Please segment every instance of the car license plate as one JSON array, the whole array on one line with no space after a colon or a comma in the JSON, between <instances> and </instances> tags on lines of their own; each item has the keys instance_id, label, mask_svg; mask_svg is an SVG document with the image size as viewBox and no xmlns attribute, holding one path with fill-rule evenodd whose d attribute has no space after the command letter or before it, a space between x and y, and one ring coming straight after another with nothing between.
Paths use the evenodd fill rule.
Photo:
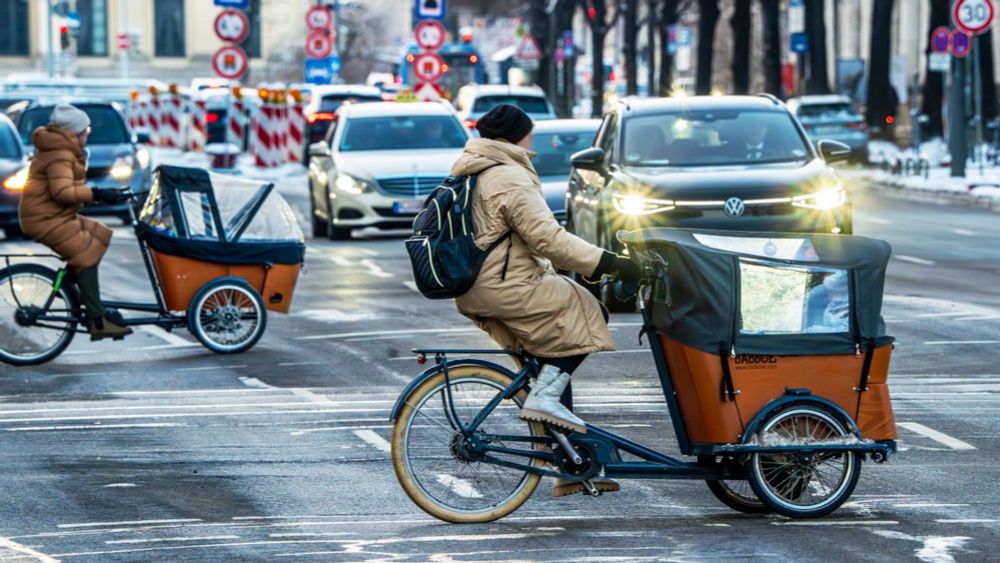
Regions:
<instances>
[{"instance_id":1,"label":"car license plate","mask_svg":"<svg viewBox=\"0 0 1000 563\"><path fill-rule=\"evenodd\" d=\"M393 205L393 213L398 215L413 214L419 213L423 207L423 200L411 200L409 201L395 202Z\"/></svg>"}]
</instances>

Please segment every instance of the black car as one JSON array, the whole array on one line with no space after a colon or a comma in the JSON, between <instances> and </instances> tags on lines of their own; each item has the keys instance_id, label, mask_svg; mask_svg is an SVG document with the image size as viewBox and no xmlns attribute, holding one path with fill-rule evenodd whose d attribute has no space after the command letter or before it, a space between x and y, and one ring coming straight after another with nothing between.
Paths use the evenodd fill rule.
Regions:
<instances>
[{"instance_id":1,"label":"black car","mask_svg":"<svg viewBox=\"0 0 1000 563\"><path fill-rule=\"evenodd\" d=\"M109 102L71 102L91 118L91 132L86 149L88 157L87 185L96 188L110 188L129 187L139 195L138 201L143 200L151 185L152 177L149 151L137 143L137 137L129 128L123 113L117 103ZM31 149L31 134L36 128L48 125L55 102L36 103L26 102L10 107L8 114L14 123L23 142ZM84 208L85 213L95 215L115 215L125 221L129 220L128 203L114 204L90 204Z\"/></svg>"},{"instance_id":2,"label":"black car","mask_svg":"<svg viewBox=\"0 0 1000 563\"><path fill-rule=\"evenodd\" d=\"M4 230L7 238L13 238L21 235L18 216L18 203L27 178L27 161L26 152L17 133L15 126L6 116L0 114L0 229Z\"/></svg>"},{"instance_id":3,"label":"black car","mask_svg":"<svg viewBox=\"0 0 1000 563\"><path fill-rule=\"evenodd\" d=\"M836 141L819 141L814 148L794 116L774 96L680 97L621 101L606 114L593 146L575 154L569 183L567 227L577 235L610 251L622 250L614 235L619 230L672 226L697 229L845 233L852 232L852 210L843 186L827 163L848 157L851 148ZM601 297L610 308L620 308L606 287Z\"/></svg>"}]
</instances>

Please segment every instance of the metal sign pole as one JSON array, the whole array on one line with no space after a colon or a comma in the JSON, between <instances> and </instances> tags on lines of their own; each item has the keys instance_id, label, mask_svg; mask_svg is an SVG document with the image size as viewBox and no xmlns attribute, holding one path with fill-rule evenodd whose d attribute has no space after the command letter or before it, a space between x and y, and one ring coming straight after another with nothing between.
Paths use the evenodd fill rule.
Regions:
<instances>
[{"instance_id":1,"label":"metal sign pole","mask_svg":"<svg viewBox=\"0 0 1000 563\"><path fill-rule=\"evenodd\" d=\"M48 43L47 54L47 59L48 75L50 78L54 77L55 71L54 37L53 30L53 13L52 0L44 0L46 4L47 30L47 39Z\"/></svg>"},{"instance_id":2,"label":"metal sign pole","mask_svg":"<svg viewBox=\"0 0 1000 563\"><path fill-rule=\"evenodd\" d=\"M947 101L948 128L949 138L949 147L951 155L951 177L964 177L967 154L967 129L965 103L965 65L963 59L952 60L951 71L951 77Z\"/></svg>"},{"instance_id":3,"label":"metal sign pole","mask_svg":"<svg viewBox=\"0 0 1000 563\"><path fill-rule=\"evenodd\" d=\"M983 111L982 88L982 82L980 60L980 52L982 44L979 35L974 36L973 51L974 78L975 122L975 144L974 157L979 169L980 174L982 174L984 165L983 162Z\"/></svg>"},{"instance_id":4,"label":"metal sign pole","mask_svg":"<svg viewBox=\"0 0 1000 563\"><path fill-rule=\"evenodd\" d=\"M119 0L119 30L121 36L128 36L127 21L127 2L124 0ZM123 49L119 46L121 61L121 75L123 79L128 79L130 70L129 68L131 45L127 49Z\"/></svg>"}]
</instances>

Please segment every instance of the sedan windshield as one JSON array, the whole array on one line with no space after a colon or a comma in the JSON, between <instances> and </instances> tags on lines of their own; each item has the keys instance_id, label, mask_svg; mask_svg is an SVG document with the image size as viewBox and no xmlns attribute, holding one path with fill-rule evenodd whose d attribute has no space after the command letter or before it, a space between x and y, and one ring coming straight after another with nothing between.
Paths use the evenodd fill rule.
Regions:
<instances>
[{"instance_id":1,"label":"sedan windshield","mask_svg":"<svg viewBox=\"0 0 1000 563\"><path fill-rule=\"evenodd\" d=\"M596 131L574 131L572 132L550 133L536 133L534 137L533 150L537 152L534 165L539 176L543 177L550 176L568 176L572 168L571 159L572 154L591 146L595 135Z\"/></svg>"},{"instance_id":2,"label":"sedan windshield","mask_svg":"<svg viewBox=\"0 0 1000 563\"><path fill-rule=\"evenodd\" d=\"M20 159L22 155L20 146L20 142L9 125L0 124L0 159Z\"/></svg>"},{"instance_id":3,"label":"sedan windshield","mask_svg":"<svg viewBox=\"0 0 1000 563\"><path fill-rule=\"evenodd\" d=\"M326 95L321 99L318 112L334 113L346 102L354 103L375 102L379 102L383 100L378 96L362 95Z\"/></svg>"},{"instance_id":4,"label":"sedan windshield","mask_svg":"<svg viewBox=\"0 0 1000 563\"><path fill-rule=\"evenodd\" d=\"M822 118L829 119L841 119L854 117L859 115L853 109L850 104L836 103L831 104L813 104L803 105L798 109L797 114L800 118L811 119L818 119Z\"/></svg>"},{"instance_id":5,"label":"sedan windshield","mask_svg":"<svg viewBox=\"0 0 1000 563\"><path fill-rule=\"evenodd\" d=\"M501 95L495 95L491 96L484 96L477 98L472 111L478 113L484 113L501 104L508 104L513 105L530 114L545 114L550 112L549 108L545 99L539 96Z\"/></svg>"},{"instance_id":6,"label":"sedan windshield","mask_svg":"<svg viewBox=\"0 0 1000 563\"><path fill-rule=\"evenodd\" d=\"M733 165L807 161L809 152L806 142L795 126L792 117L786 113L774 111L705 110L638 116L625 121L623 152L625 164L635 166L675 166L679 167Z\"/></svg>"},{"instance_id":7,"label":"sedan windshield","mask_svg":"<svg viewBox=\"0 0 1000 563\"><path fill-rule=\"evenodd\" d=\"M111 106L79 106L91 119L91 133L87 142L90 145L123 144L132 142L129 133L121 115ZM52 107L46 107L26 110L18 123L19 133L26 144L31 144L31 135L36 128L45 126L49 123Z\"/></svg>"},{"instance_id":8,"label":"sedan windshield","mask_svg":"<svg viewBox=\"0 0 1000 563\"><path fill-rule=\"evenodd\" d=\"M428 116L394 116L355 118L347 121L340 143L340 152L360 151L393 150L436 149L445 148L456 149L464 147L468 138L464 128L453 116Z\"/></svg>"}]
</instances>

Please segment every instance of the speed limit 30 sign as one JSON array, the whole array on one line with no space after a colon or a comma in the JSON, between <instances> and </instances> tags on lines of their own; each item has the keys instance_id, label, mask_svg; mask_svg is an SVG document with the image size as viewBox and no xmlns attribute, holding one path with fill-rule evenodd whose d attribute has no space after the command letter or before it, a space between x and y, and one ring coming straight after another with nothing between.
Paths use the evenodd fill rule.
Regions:
<instances>
[{"instance_id":1,"label":"speed limit 30 sign","mask_svg":"<svg viewBox=\"0 0 1000 563\"><path fill-rule=\"evenodd\" d=\"M962 30L970 34L980 34L986 32L992 24L995 16L995 11L994 0L958 0L954 5L952 15L955 24Z\"/></svg>"}]
</instances>

